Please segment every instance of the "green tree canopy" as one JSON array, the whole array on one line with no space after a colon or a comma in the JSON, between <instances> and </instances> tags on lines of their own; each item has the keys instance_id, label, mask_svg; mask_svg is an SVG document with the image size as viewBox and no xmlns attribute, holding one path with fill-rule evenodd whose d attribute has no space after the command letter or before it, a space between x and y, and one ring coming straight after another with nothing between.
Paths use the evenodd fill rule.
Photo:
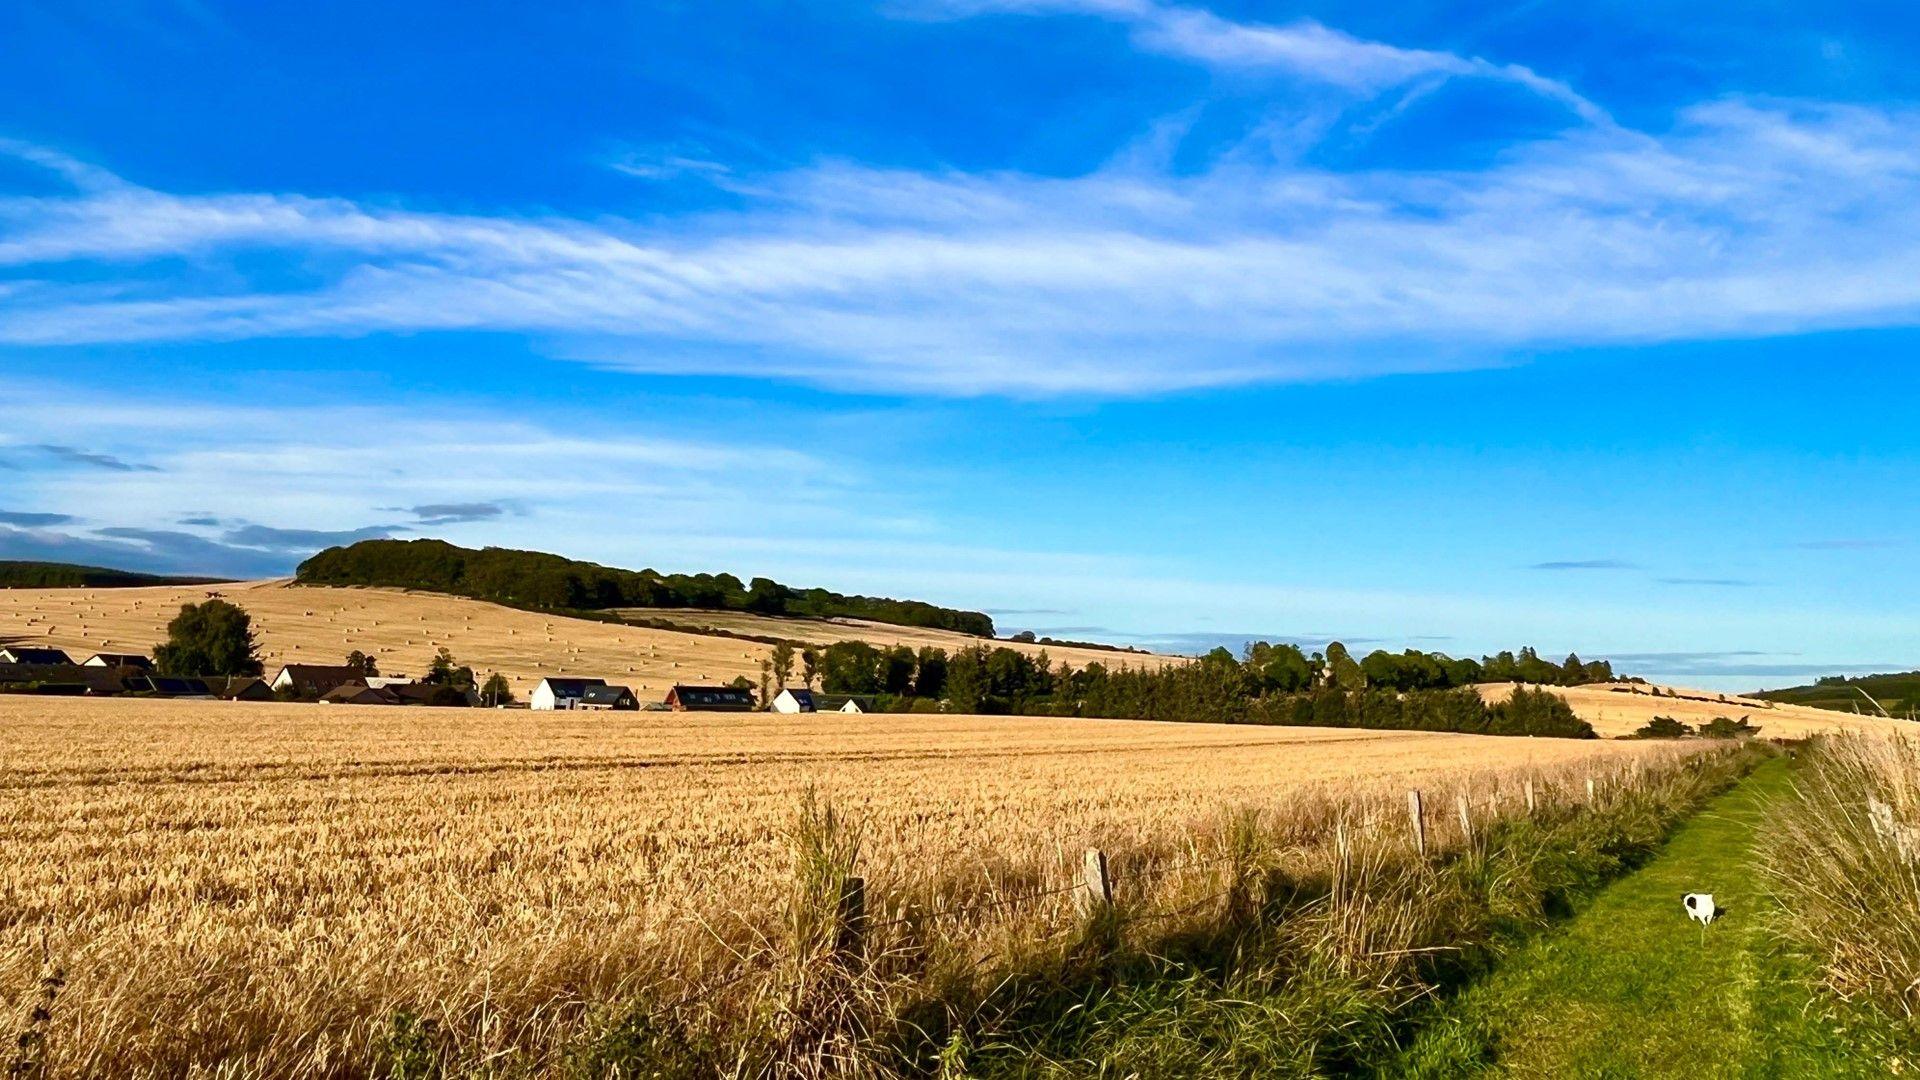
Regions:
<instances>
[{"instance_id":1,"label":"green tree canopy","mask_svg":"<svg viewBox=\"0 0 1920 1080\"><path fill-rule=\"evenodd\" d=\"M1327 684L1337 689L1348 690L1364 689L1368 680L1359 663L1354 660L1344 645L1337 641L1329 644L1325 658Z\"/></svg>"},{"instance_id":2,"label":"green tree canopy","mask_svg":"<svg viewBox=\"0 0 1920 1080\"><path fill-rule=\"evenodd\" d=\"M795 661L795 651L791 643L782 641L773 647L770 659L770 668L774 685L785 689L793 674Z\"/></svg>"},{"instance_id":3,"label":"green tree canopy","mask_svg":"<svg viewBox=\"0 0 1920 1080\"><path fill-rule=\"evenodd\" d=\"M509 682L502 674L495 672L490 675L482 687L481 696L483 702L491 706L511 704L515 699Z\"/></svg>"},{"instance_id":4,"label":"green tree canopy","mask_svg":"<svg viewBox=\"0 0 1920 1080\"><path fill-rule=\"evenodd\" d=\"M979 713L992 690L987 671L987 650L979 645L959 650L950 657L945 678L946 699L950 711L960 713Z\"/></svg>"},{"instance_id":5,"label":"green tree canopy","mask_svg":"<svg viewBox=\"0 0 1920 1080\"><path fill-rule=\"evenodd\" d=\"M199 604L187 604L167 626L168 640L153 650L156 667L161 674L177 676L217 676L260 675L262 668L248 612L222 599L210 599Z\"/></svg>"},{"instance_id":6,"label":"green tree canopy","mask_svg":"<svg viewBox=\"0 0 1920 1080\"><path fill-rule=\"evenodd\" d=\"M842 641L831 645L821 654L818 667L822 688L829 693L872 694L879 690L879 662L882 654L875 647L863 641Z\"/></svg>"},{"instance_id":7,"label":"green tree canopy","mask_svg":"<svg viewBox=\"0 0 1920 1080\"><path fill-rule=\"evenodd\" d=\"M944 650L931 646L921 648L917 655L913 692L920 697L937 700L945 696L948 667L948 657Z\"/></svg>"},{"instance_id":8,"label":"green tree canopy","mask_svg":"<svg viewBox=\"0 0 1920 1080\"><path fill-rule=\"evenodd\" d=\"M449 650L445 647L441 647L429 665L428 673L424 681L431 685L448 687L462 691L470 689L476 685L475 675L470 667L457 665Z\"/></svg>"}]
</instances>

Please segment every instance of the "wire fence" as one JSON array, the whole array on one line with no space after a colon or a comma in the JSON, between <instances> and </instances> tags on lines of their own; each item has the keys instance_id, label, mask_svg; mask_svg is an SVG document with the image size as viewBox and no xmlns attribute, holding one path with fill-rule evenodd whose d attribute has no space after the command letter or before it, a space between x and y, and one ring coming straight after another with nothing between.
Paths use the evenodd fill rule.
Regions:
<instances>
[{"instance_id":1,"label":"wire fence","mask_svg":"<svg viewBox=\"0 0 1920 1080\"><path fill-rule=\"evenodd\" d=\"M1583 784L1564 786L1529 777L1512 790L1494 786L1480 800L1465 791L1457 792L1451 806L1428 807L1424 790L1410 789L1405 811L1374 805L1357 814L1336 814L1331 827L1310 831L1306 841L1262 851L1268 856L1326 849L1330 840L1337 866L1352 859L1356 842L1371 844L1383 836L1400 837L1422 863L1476 842L1477 826L1534 816L1555 806L1578 809L1596 807L1608 793L1632 786L1644 778L1644 768L1639 761L1606 773L1588 773ZM1149 863L1116 875L1104 850L1087 849L1079 878L1054 886L932 908L909 905L901 913L877 920L866 915L865 878L849 875L844 883L857 898L839 937L842 952L861 954L869 941L890 931L990 913L1075 896L1080 917L1098 913L1112 929L1188 917L1226 900L1236 892L1234 885L1183 898L1179 908L1151 912L1115 900L1118 887L1152 883L1182 874L1213 869L1236 862L1253 869L1261 860L1247 849L1167 863ZM763 950L724 976L689 990L665 1007L676 1012L716 995L774 966L772 950ZM1024 943L1036 948L1088 928L1086 918L1074 918ZM1447 819L1454 845L1430 844L1428 829ZM997 958L989 951L972 959L976 968Z\"/></svg>"}]
</instances>

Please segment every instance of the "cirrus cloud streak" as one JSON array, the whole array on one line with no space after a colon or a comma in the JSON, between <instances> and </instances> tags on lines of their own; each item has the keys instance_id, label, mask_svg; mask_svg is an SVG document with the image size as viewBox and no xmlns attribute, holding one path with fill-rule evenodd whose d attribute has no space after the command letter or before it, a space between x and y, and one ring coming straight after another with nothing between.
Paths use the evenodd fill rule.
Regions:
<instances>
[{"instance_id":1,"label":"cirrus cloud streak","mask_svg":"<svg viewBox=\"0 0 1920 1080\"><path fill-rule=\"evenodd\" d=\"M840 389L956 395L1138 395L1206 386L1358 377L1498 365L1537 349L1914 324L1920 298L1920 115L1879 108L1726 100L1691 108L1660 136L1592 126L1514 149L1486 170L1341 172L1233 156L1196 175L1131 164L1064 178L1012 173L908 172L829 162L736 183L741 208L660 221L459 214L286 193L177 194L137 187L75 161L62 169L71 191L0 199L0 344L45 345L480 330L535 336L555 354L621 370L792 379ZM279 252L303 271L283 278L259 269L259 252Z\"/></svg>"}]
</instances>

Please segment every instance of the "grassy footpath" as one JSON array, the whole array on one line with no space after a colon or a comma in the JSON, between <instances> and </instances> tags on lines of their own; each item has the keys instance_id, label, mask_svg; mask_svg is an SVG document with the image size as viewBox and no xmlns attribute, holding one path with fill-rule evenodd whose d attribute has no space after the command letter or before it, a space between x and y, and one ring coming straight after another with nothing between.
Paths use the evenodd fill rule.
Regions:
<instances>
[{"instance_id":1,"label":"grassy footpath","mask_svg":"<svg viewBox=\"0 0 1920 1080\"><path fill-rule=\"evenodd\" d=\"M1571 922L1508 955L1490 975L1438 1008L1406 1055L1382 1075L1435 1078L1482 1074L1570 1077L1876 1077L1911 1072L1891 1028L1875 1016L1840 1005L1816 989L1811 962L1784 949L1766 926L1770 914L1751 851L1765 806L1788 790L1791 765L1785 758L1771 761L1680 829L1654 861L1599 893ZM1680 898L1687 891L1713 892L1726 912L1706 931L1684 917Z\"/></svg>"}]
</instances>

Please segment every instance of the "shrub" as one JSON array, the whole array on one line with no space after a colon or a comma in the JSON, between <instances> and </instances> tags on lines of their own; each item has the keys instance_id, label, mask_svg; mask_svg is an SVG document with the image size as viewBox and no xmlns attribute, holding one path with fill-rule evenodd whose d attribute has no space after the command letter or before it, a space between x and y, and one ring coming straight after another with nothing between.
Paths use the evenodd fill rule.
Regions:
<instances>
[{"instance_id":1,"label":"shrub","mask_svg":"<svg viewBox=\"0 0 1920 1080\"><path fill-rule=\"evenodd\" d=\"M1669 739L1686 737L1695 733L1695 729L1690 725L1668 716L1656 716L1647 724L1636 730L1632 737L1642 739Z\"/></svg>"},{"instance_id":2,"label":"shrub","mask_svg":"<svg viewBox=\"0 0 1920 1080\"><path fill-rule=\"evenodd\" d=\"M1706 737L1727 739L1752 736L1759 734L1760 728L1752 725L1745 716L1736 721L1724 716L1718 716L1700 728L1700 734Z\"/></svg>"}]
</instances>

